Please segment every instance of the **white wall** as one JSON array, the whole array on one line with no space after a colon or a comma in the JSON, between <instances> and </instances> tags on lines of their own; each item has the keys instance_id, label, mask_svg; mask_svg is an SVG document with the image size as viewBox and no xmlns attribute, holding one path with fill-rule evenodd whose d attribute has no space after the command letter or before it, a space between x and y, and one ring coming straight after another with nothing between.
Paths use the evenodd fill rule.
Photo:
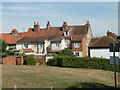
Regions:
<instances>
[{"instance_id":1,"label":"white wall","mask_svg":"<svg viewBox=\"0 0 120 90\"><path fill-rule=\"evenodd\" d=\"M56 47L56 42L52 42L51 45L51 49L54 50L63 50L65 47L65 40L63 39L60 43L60 47Z\"/></svg>"},{"instance_id":2,"label":"white wall","mask_svg":"<svg viewBox=\"0 0 120 90\"><path fill-rule=\"evenodd\" d=\"M51 42L47 40L45 40L44 48L45 52L44 54L47 54L47 48L50 44Z\"/></svg>"},{"instance_id":3,"label":"white wall","mask_svg":"<svg viewBox=\"0 0 120 90\"><path fill-rule=\"evenodd\" d=\"M22 43L16 43L16 49L19 50L23 48L23 47Z\"/></svg>"},{"instance_id":4,"label":"white wall","mask_svg":"<svg viewBox=\"0 0 120 90\"><path fill-rule=\"evenodd\" d=\"M103 49L105 48L101 49L90 49L90 57L97 57L108 58L109 60L110 56L113 56L113 52L109 52L109 48ZM117 51L115 54L117 56L119 56Z\"/></svg>"}]
</instances>

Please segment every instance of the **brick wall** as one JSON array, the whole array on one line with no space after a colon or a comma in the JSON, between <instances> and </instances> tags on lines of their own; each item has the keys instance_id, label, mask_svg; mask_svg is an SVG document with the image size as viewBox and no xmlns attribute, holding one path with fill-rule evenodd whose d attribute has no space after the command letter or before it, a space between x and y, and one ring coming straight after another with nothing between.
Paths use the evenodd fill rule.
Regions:
<instances>
[{"instance_id":1,"label":"brick wall","mask_svg":"<svg viewBox=\"0 0 120 90\"><path fill-rule=\"evenodd\" d=\"M2 58L2 64L7 64L12 65L16 65L16 56L10 56Z\"/></svg>"},{"instance_id":2,"label":"brick wall","mask_svg":"<svg viewBox=\"0 0 120 90\"><path fill-rule=\"evenodd\" d=\"M25 64L25 65L27 64L23 61L25 61L27 56L15 57L17 56L10 56L2 58L2 64L13 65L21 65ZM41 56L38 56L36 57L35 58L37 62L37 65L45 65L45 58Z\"/></svg>"},{"instance_id":3,"label":"brick wall","mask_svg":"<svg viewBox=\"0 0 120 90\"><path fill-rule=\"evenodd\" d=\"M9 56L2 58L2 64L15 65L19 65L23 64L24 60L24 57L20 57L12 56Z\"/></svg>"}]
</instances>

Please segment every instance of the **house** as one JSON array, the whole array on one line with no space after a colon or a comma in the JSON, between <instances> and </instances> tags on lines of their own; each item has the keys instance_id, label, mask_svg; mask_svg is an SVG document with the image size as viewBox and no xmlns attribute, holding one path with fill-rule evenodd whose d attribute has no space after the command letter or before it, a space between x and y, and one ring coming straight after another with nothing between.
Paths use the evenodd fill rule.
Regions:
<instances>
[{"instance_id":1,"label":"house","mask_svg":"<svg viewBox=\"0 0 120 90\"><path fill-rule=\"evenodd\" d=\"M38 22L34 22L34 28L29 28L27 32L26 33L25 37L17 41L16 47L18 50L23 49L31 49L33 50L35 55L45 55L53 53L59 53L66 48L71 48L75 55L80 57L81 56L87 56L88 54L88 46L90 41L92 37L92 33L89 21L84 25L76 25L70 26L64 21L62 26L60 27L51 27L49 20L46 25L46 28L40 28L40 26Z\"/></svg>"},{"instance_id":2,"label":"house","mask_svg":"<svg viewBox=\"0 0 120 90\"><path fill-rule=\"evenodd\" d=\"M113 33L108 31L106 36L104 36L97 38L92 38L91 40L88 49L89 47L89 57L95 57L106 58L110 58L110 56L113 56L113 52L109 52L109 44L114 43L118 43L117 38L116 40L117 35ZM115 53L117 57L118 55L119 57L118 52Z\"/></svg>"},{"instance_id":3,"label":"house","mask_svg":"<svg viewBox=\"0 0 120 90\"><path fill-rule=\"evenodd\" d=\"M11 33L6 33L0 34L0 38L1 36L2 40L5 40L7 44L7 49L15 49L16 47L16 42L21 39L25 36L25 32L20 32L20 33L16 30L18 29L12 29Z\"/></svg>"}]
</instances>

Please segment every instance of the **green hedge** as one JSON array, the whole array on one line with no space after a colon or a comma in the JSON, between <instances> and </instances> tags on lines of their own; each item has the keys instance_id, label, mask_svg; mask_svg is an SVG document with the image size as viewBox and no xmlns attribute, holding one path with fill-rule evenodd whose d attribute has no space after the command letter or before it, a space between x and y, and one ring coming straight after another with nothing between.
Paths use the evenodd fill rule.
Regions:
<instances>
[{"instance_id":1,"label":"green hedge","mask_svg":"<svg viewBox=\"0 0 120 90\"><path fill-rule=\"evenodd\" d=\"M100 58L96 58L82 57L67 56L56 56L53 58L48 60L47 64L51 66L67 67L74 68L83 68L98 69L105 70L114 71L114 65L112 65L110 64L110 60L108 59ZM117 72L118 72L120 68L118 67L120 66L116 65Z\"/></svg>"},{"instance_id":2,"label":"green hedge","mask_svg":"<svg viewBox=\"0 0 120 90\"><path fill-rule=\"evenodd\" d=\"M26 59L26 64L29 65L36 65L37 62L35 58L33 57L35 56L28 56Z\"/></svg>"}]
</instances>

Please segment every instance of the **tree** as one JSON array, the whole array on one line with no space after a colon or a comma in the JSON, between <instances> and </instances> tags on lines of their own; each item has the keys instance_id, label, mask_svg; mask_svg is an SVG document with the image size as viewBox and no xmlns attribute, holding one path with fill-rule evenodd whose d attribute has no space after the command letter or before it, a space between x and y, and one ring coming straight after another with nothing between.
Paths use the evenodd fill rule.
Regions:
<instances>
[{"instance_id":1,"label":"tree","mask_svg":"<svg viewBox=\"0 0 120 90\"><path fill-rule=\"evenodd\" d=\"M67 48L63 50L60 54L60 55L73 56L74 56L73 51L72 53L71 49Z\"/></svg>"},{"instance_id":2,"label":"tree","mask_svg":"<svg viewBox=\"0 0 120 90\"><path fill-rule=\"evenodd\" d=\"M4 40L0 39L0 51L2 52L6 52L7 44Z\"/></svg>"}]
</instances>

